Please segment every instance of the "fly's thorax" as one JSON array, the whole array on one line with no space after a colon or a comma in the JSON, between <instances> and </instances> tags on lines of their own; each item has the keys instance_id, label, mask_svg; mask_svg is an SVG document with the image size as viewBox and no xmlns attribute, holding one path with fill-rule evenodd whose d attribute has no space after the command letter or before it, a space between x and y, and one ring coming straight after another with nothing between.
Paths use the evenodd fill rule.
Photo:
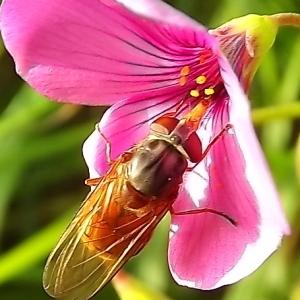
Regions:
<instances>
[{"instance_id":1,"label":"fly's thorax","mask_svg":"<svg viewBox=\"0 0 300 300\"><path fill-rule=\"evenodd\" d=\"M186 123L184 119L180 121L174 117L165 116L159 118L152 123L150 127L150 134L139 146L129 162L127 164L126 173L127 179L134 189L147 196L162 197L172 197L169 195L177 196L179 186L183 179L183 175L188 166L188 162L196 163L202 160L202 144L196 132Z\"/></svg>"},{"instance_id":2,"label":"fly's thorax","mask_svg":"<svg viewBox=\"0 0 300 300\"><path fill-rule=\"evenodd\" d=\"M180 120L174 117L160 117L150 125L150 132L149 139L159 139L164 140L168 142L174 146L183 156L191 162L194 163L200 162L202 159L202 143L194 129L187 124L184 119Z\"/></svg>"},{"instance_id":3,"label":"fly's thorax","mask_svg":"<svg viewBox=\"0 0 300 300\"><path fill-rule=\"evenodd\" d=\"M168 196L175 193L179 189L179 185L182 181L182 177L188 165L187 161L184 155L181 154L173 144L163 139L153 138L148 137L134 154L127 166L126 175L129 182L137 191L145 195L157 197Z\"/></svg>"}]
</instances>

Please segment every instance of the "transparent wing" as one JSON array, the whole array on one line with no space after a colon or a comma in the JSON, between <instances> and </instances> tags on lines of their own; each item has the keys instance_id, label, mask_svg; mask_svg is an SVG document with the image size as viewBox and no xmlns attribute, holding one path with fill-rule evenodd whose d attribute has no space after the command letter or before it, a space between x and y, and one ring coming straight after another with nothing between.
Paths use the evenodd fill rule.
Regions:
<instances>
[{"instance_id":1,"label":"transparent wing","mask_svg":"<svg viewBox=\"0 0 300 300\"><path fill-rule=\"evenodd\" d=\"M156 211L150 209L142 212L141 216L134 215L130 216L124 215L126 199L123 199L122 188L125 183L124 172L124 164L117 161L114 166L101 181L94 191L89 194L86 199L51 253L46 264L43 279L44 288L52 297L72 300L79 299L86 300L107 284L129 258L137 254L148 242L154 229L169 209L169 204L164 204Z\"/></svg>"}]
</instances>

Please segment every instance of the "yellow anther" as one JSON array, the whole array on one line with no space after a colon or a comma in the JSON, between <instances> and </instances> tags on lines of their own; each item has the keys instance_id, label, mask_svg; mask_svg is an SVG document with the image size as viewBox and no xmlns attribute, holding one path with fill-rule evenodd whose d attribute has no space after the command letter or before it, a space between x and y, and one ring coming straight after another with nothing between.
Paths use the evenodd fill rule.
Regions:
<instances>
[{"instance_id":1,"label":"yellow anther","mask_svg":"<svg viewBox=\"0 0 300 300\"><path fill-rule=\"evenodd\" d=\"M184 66L181 70L180 75L183 76L187 76L189 74L190 70L189 66Z\"/></svg>"},{"instance_id":2,"label":"yellow anther","mask_svg":"<svg viewBox=\"0 0 300 300\"><path fill-rule=\"evenodd\" d=\"M195 90L191 90L190 93L191 96L194 97L199 97L199 91Z\"/></svg>"},{"instance_id":3,"label":"yellow anther","mask_svg":"<svg viewBox=\"0 0 300 300\"><path fill-rule=\"evenodd\" d=\"M214 94L214 89L212 88L208 88L204 90L204 93L209 96L210 95Z\"/></svg>"},{"instance_id":4,"label":"yellow anther","mask_svg":"<svg viewBox=\"0 0 300 300\"><path fill-rule=\"evenodd\" d=\"M196 81L198 84L202 84L205 83L206 79L207 78L203 75L200 76L199 75L196 79Z\"/></svg>"},{"instance_id":5,"label":"yellow anther","mask_svg":"<svg viewBox=\"0 0 300 300\"><path fill-rule=\"evenodd\" d=\"M180 86L184 86L186 83L186 78L187 77L183 76L179 79L179 84Z\"/></svg>"}]
</instances>

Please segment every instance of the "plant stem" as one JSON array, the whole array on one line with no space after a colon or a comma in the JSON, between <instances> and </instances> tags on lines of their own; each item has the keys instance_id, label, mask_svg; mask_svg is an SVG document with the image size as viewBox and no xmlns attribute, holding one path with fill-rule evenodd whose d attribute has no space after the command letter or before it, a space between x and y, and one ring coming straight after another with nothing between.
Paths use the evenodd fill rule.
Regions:
<instances>
[{"instance_id":1,"label":"plant stem","mask_svg":"<svg viewBox=\"0 0 300 300\"><path fill-rule=\"evenodd\" d=\"M287 103L283 105L270 106L268 107L253 109L252 114L253 124L257 125L270 121L277 119L287 119L300 117L300 102L290 102L292 103Z\"/></svg>"},{"instance_id":2,"label":"plant stem","mask_svg":"<svg viewBox=\"0 0 300 300\"><path fill-rule=\"evenodd\" d=\"M275 21L278 26L292 26L300 28L300 15L295 13L280 13L269 16Z\"/></svg>"}]
</instances>

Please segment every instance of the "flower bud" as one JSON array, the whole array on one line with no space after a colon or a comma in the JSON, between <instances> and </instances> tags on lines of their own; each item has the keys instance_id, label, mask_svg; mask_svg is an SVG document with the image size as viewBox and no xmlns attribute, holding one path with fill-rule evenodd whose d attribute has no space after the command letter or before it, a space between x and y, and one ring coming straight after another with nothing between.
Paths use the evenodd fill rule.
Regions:
<instances>
[{"instance_id":1,"label":"flower bud","mask_svg":"<svg viewBox=\"0 0 300 300\"><path fill-rule=\"evenodd\" d=\"M248 92L251 82L262 58L272 46L276 38L278 27L277 22L270 16L261 16L253 14L234 19L213 30L210 30L210 34L214 35L218 40L222 51L229 61L237 75L241 81L246 92Z\"/></svg>"}]
</instances>

